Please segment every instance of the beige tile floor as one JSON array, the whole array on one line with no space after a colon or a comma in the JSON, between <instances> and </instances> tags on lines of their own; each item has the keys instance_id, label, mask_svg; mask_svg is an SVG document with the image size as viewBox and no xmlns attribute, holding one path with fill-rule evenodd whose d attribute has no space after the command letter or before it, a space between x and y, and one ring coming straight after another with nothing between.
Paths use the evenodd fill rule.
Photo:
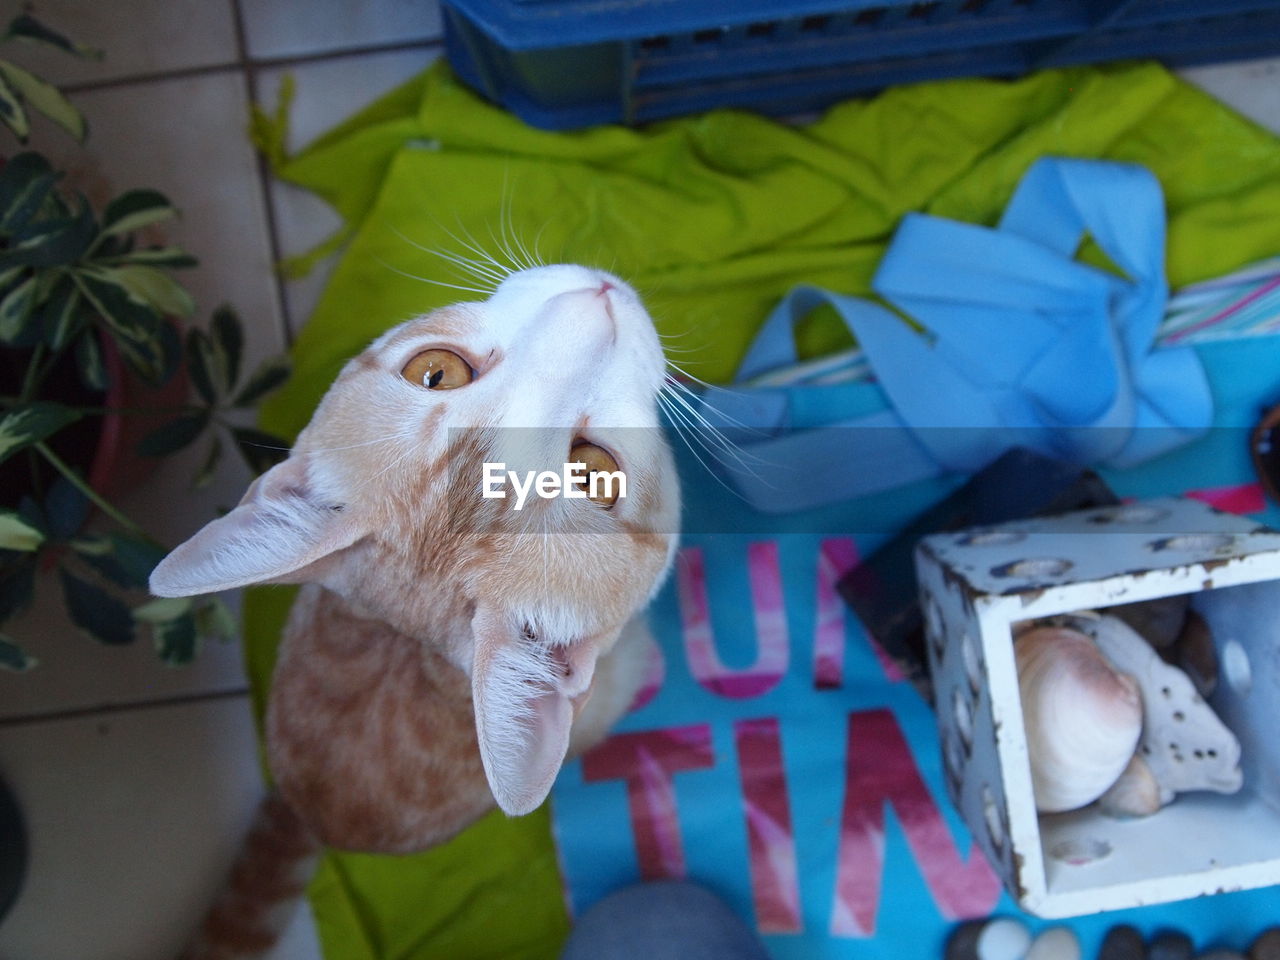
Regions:
<instances>
[{"instance_id":1,"label":"beige tile floor","mask_svg":"<svg viewBox=\"0 0 1280 960\"><path fill-rule=\"evenodd\" d=\"M194 668L177 671L161 667L147 648L106 649L92 646L67 627L55 602L37 606L13 631L33 640L41 668L22 677L0 672L0 769L13 785L30 819L34 862L21 902L0 926L0 960L163 960L171 956L216 889L262 789L239 652L233 645L207 650ZM295 75L299 93L291 119L294 148L440 56L440 14L433 0L40 0L38 15L108 51L102 63L86 64L49 56L27 56L27 62L70 88L93 127L85 168L99 172L117 190L144 184L165 190L185 212L173 236L200 257L201 265L188 279L203 312L230 300L246 319L250 354L259 358L285 347L314 304L326 272L289 285L278 284L270 265L279 254L302 251L337 225L323 203L269 180L245 137L247 105L254 99L271 104L285 72ZM176 542L219 505L234 503L245 482L244 472L229 462L209 492L193 498L185 489L191 466L178 463L157 477L134 498L163 537ZM1280 59L1187 71L1193 81L1280 133ZM271 960L310 960L320 955L309 916L302 912ZM53 154L71 155L72 146L46 129L36 140Z\"/></svg>"}]
</instances>

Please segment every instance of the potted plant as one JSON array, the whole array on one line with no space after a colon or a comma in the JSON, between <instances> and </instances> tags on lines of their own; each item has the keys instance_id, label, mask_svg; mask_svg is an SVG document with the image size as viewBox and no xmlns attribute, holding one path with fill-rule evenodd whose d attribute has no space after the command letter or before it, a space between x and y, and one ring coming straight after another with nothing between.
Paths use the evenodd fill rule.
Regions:
<instances>
[{"instance_id":1,"label":"potted plant","mask_svg":"<svg viewBox=\"0 0 1280 960\"><path fill-rule=\"evenodd\" d=\"M242 377L242 328L228 306L214 312L207 330L188 323L196 305L172 273L197 263L186 251L142 237L177 213L167 198L154 190L130 190L96 210L41 153L25 150L0 161L0 667L23 672L37 663L24 645L4 631L6 623L29 604L38 583L57 577L70 621L82 632L104 644L125 645L149 631L161 660L174 665L190 662L204 637L229 638L235 627L226 605L216 597L151 601L144 593L150 572L166 550L110 501L116 492L141 479L139 466L203 440L208 446L194 484L208 482L229 437L253 467L262 470L283 453L284 442L236 423L235 411L250 408L289 374L283 358L270 358L248 377ZM44 114L81 142L87 133L83 116L54 86L0 57L0 118L23 145L29 134L31 110ZM7 912L21 889L29 853L19 805L0 779L0 917ZM97 56L24 13L13 20L0 42L31 42L83 56Z\"/></svg>"},{"instance_id":2,"label":"potted plant","mask_svg":"<svg viewBox=\"0 0 1280 960\"><path fill-rule=\"evenodd\" d=\"M166 549L110 500L123 476L136 481L137 466L147 458L164 457L203 439L208 447L195 483L207 483L229 439L255 469L263 469L283 454L284 442L238 424L234 411L247 409L286 378L289 369L281 358L271 358L250 375L242 375L242 329L231 308L215 310L206 330L190 323L195 304L173 273L197 262L181 249L142 238L178 212L165 196L154 190L131 190L95 210L40 153L26 150L8 158L0 172L0 667L26 671L37 661L25 645L5 632L5 623L29 604L41 572L56 576L70 620L80 631L105 644L124 645L149 632L161 658L170 665L190 662L202 638L228 636L234 627L227 609L217 597L147 601L147 577ZM43 113L79 140L87 130L82 115L52 85L0 58L0 116L21 142L28 136L30 108ZM80 55L94 55L23 13L11 23L3 41L35 42ZM85 527L96 511L103 522Z\"/></svg>"}]
</instances>

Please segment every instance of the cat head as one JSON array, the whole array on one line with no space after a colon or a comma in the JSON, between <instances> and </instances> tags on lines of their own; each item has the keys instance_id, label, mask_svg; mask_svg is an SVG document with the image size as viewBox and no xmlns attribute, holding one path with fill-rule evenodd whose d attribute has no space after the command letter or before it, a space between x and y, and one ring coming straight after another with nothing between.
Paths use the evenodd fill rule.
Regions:
<instances>
[{"instance_id":1,"label":"cat head","mask_svg":"<svg viewBox=\"0 0 1280 960\"><path fill-rule=\"evenodd\" d=\"M354 608L436 648L471 676L479 745L493 794L507 813L528 813L544 799L565 755L572 718L590 691L596 660L613 646L623 625L648 602L672 562L680 498L674 465L658 421L657 400L666 373L662 350L650 319L635 292L614 276L578 266L551 266L515 272L486 301L448 306L393 328L343 368L285 461L257 479L233 512L212 522L171 553L152 573L151 592L161 596L191 595L262 583L318 582L345 597Z\"/></svg>"}]
</instances>

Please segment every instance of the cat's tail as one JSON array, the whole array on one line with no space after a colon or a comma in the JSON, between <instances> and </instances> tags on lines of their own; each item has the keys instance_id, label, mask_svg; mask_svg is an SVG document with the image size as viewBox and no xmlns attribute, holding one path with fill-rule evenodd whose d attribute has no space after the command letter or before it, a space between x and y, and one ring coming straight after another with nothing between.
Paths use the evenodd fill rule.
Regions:
<instances>
[{"instance_id":1,"label":"cat's tail","mask_svg":"<svg viewBox=\"0 0 1280 960\"><path fill-rule=\"evenodd\" d=\"M279 940L299 904L318 862L321 846L292 809L274 790L264 798L227 882L190 946L179 960L245 960L265 954Z\"/></svg>"}]
</instances>

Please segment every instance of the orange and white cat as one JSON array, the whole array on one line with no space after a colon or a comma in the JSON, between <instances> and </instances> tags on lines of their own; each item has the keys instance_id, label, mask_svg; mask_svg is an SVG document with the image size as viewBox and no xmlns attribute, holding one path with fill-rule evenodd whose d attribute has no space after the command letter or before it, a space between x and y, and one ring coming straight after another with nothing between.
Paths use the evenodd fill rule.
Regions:
<instances>
[{"instance_id":1,"label":"orange and white cat","mask_svg":"<svg viewBox=\"0 0 1280 960\"><path fill-rule=\"evenodd\" d=\"M393 329L344 366L286 460L255 481L237 508L199 531L155 568L150 587L158 596L183 596L263 583L304 583L287 624L272 684L266 724L270 769L280 796L265 806L256 833L261 863L241 869L206 928L203 956L235 956L274 935L267 908L299 893L315 842L336 848L397 853L423 849L446 840L497 804L511 816L530 812L544 800L565 757L599 740L628 707L645 676L651 640L640 616L673 561L680 510L676 470L657 415L666 362L653 325L636 294L615 276L567 264L512 272L487 300L445 307ZM530 477L582 462L588 475L621 472L626 487L540 488L541 495L499 497L485 475ZM262 916L244 915L256 896Z\"/></svg>"}]
</instances>

